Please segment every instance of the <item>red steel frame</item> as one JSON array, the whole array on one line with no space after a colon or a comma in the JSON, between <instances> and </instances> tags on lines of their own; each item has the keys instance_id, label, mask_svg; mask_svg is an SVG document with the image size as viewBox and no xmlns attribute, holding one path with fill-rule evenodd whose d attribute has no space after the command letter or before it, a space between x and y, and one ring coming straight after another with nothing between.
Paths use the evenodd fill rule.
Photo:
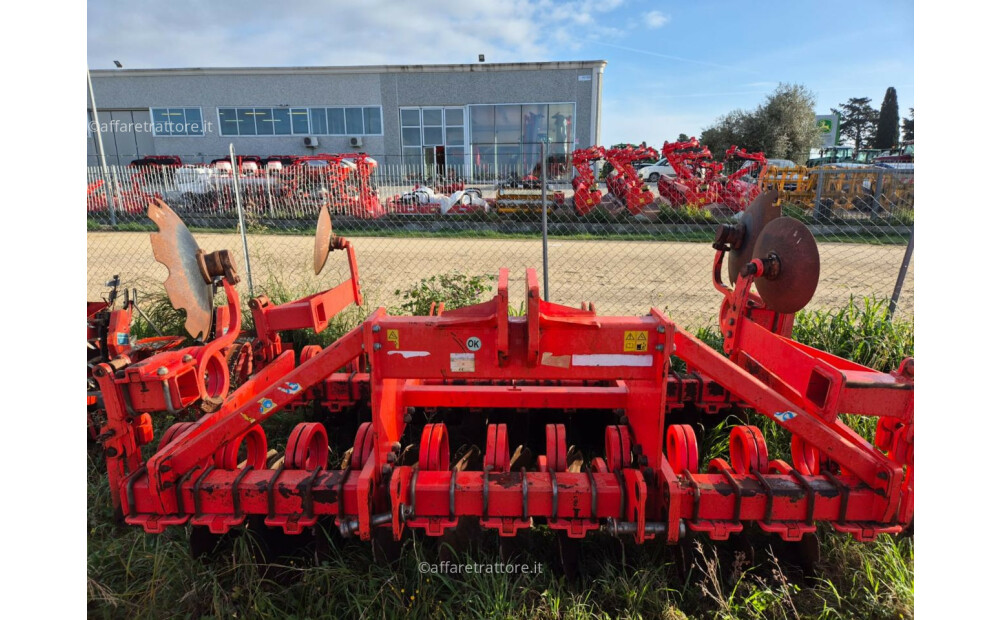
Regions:
<instances>
[{"instance_id":1,"label":"red steel frame","mask_svg":"<svg viewBox=\"0 0 1000 620\"><path fill-rule=\"evenodd\" d=\"M645 206L651 204L655 198L648 186L643 183L632 164L635 161L643 159L656 159L658 154L652 147L625 147L608 149L606 153L607 160L613 167L617 174L613 176L609 175L606 180L609 192L621 201L634 216L640 214Z\"/></svg>"},{"instance_id":2,"label":"red steel frame","mask_svg":"<svg viewBox=\"0 0 1000 620\"><path fill-rule=\"evenodd\" d=\"M723 185L721 191L721 202L735 212L744 210L762 191L760 180L765 177L768 165L766 157L763 152L750 153L744 149L732 145L725 153L725 161L735 157L751 162L749 167L740 169L741 177L737 178L730 176ZM755 180L750 182L740 180L747 175L754 175Z\"/></svg>"},{"instance_id":3,"label":"red steel frame","mask_svg":"<svg viewBox=\"0 0 1000 620\"><path fill-rule=\"evenodd\" d=\"M238 297L227 282L229 333L203 346L165 353L135 365L120 357L94 370L108 410L105 448L114 501L129 522L159 533L167 525L189 523L220 533L242 523L248 514L266 515L265 522L293 534L315 524L320 516L334 517L342 532L368 539L375 527L390 527L397 540L408 526L439 536L462 516L478 516L482 525L509 537L539 519L575 538L603 526L641 542L661 534L671 544L692 530L722 540L751 522L786 539L798 540L823 520L861 540L900 531L913 517L913 360L908 358L894 374L878 372L789 340L792 316L771 312L752 291L753 268L730 290L720 280L725 251L716 253L713 281L724 297L720 318L728 358L699 341L655 308L643 317L607 317L541 300L534 270L527 270L525 316L508 317L508 272L501 269L497 295L489 302L419 317L392 317L382 307L328 348L304 350L298 365L272 330L320 326L311 298L280 306L257 305L258 340L268 344L263 366L209 413L166 439L154 455L143 463L134 426L141 413L164 411L163 394L174 394L174 407L194 403L205 388L183 390L177 380L186 368L199 368L239 330ZM566 471L565 429L557 423L546 427L546 454L538 458L536 471L511 471L506 425L489 425L483 471L451 471L447 429L442 423L423 427L417 466L397 465L403 433L414 407L451 407L550 410L601 408L618 412L620 424L605 427L605 458L596 458L581 472ZM305 425L293 432L283 466L265 470L262 459L248 457L245 466L219 456L222 447L265 442L259 425L279 410L308 398L361 399L359 385L367 384L372 420L360 426L349 468L328 471L325 461L326 431ZM685 378L669 371L672 354L716 387L694 397L694 405L739 401L791 432L793 464L768 459L761 432L751 425L734 428L729 461L714 458L701 473L692 427L671 423L672 404L684 402ZM845 414L880 416L874 447L840 419ZM330 289L335 312L361 297L355 287Z\"/></svg>"},{"instance_id":4,"label":"red steel frame","mask_svg":"<svg viewBox=\"0 0 1000 620\"><path fill-rule=\"evenodd\" d=\"M676 178L661 176L657 184L657 188L661 196L669 201L675 207L687 204L699 207L719 201L721 187L716 178L722 170L722 163L712 162L712 155L708 148L701 145L696 137L683 142L665 142L661 152L676 173Z\"/></svg>"},{"instance_id":5,"label":"red steel frame","mask_svg":"<svg viewBox=\"0 0 1000 620\"><path fill-rule=\"evenodd\" d=\"M602 198L602 193L595 180L593 169L593 163L606 157L605 149L600 146L592 146L586 149L578 149L573 152L572 161L577 174L572 180L572 185L574 189L573 202L576 213L581 216L589 213L593 208L599 204Z\"/></svg>"}]
</instances>

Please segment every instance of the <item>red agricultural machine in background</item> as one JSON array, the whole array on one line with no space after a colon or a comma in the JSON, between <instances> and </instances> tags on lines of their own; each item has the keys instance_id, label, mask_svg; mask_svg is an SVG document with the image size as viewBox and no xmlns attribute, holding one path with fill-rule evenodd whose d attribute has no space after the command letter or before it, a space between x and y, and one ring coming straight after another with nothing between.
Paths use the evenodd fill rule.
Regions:
<instances>
[{"instance_id":1,"label":"red agricultural machine in background","mask_svg":"<svg viewBox=\"0 0 1000 620\"><path fill-rule=\"evenodd\" d=\"M351 242L332 235L329 212L321 209L314 246L314 270L319 274L331 250L347 251L351 278L326 291L278 306L262 296L249 300L255 329L241 334L241 305L227 251L204 253L178 217L162 202L148 208L160 232L151 234L154 256L170 270L165 286L174 305L187 311L187 330L204 343L135 360L126 352L94 367L107 414L102 434L113 502L127 522L154 533L173 525L191 525L193 535L220 535L234 528L278 528L291 535L332 527L348 538L400 540L409 529L436 538L471 520L505 538L543 522L565 542L601 530L642 543L674 544L699 532L720 541L752 524L785 540L810 545L819 522L864 541L903 530L913 519L913 359L907 358L893 374L878 372L791 340L794 313L807 304L819 281L819 253L812 235L800 221L781 216L772 191L758 197L737 225L719 227L711 279L722 298L719 318L725 356L698 340L655 307L643 316L598 316L590 303L578 308L542 301L535 271L526 271L524 315L510 316L508 270L500 270L497 293L491 300L464 308L432 310L431 316L392 316L382 307L327 347L306 346L297 357L280 332L323 329L339 311L362 300ZM790 440L791 463L772 458L761 431L749 421L731 431L728 458L700 455L695 420L712 427L728 412L743 409L771 419ZM168 428L146 459L141 448L154 440L148 421L186 413L191 417ZM234 379L223 362L235 346L252 352L252 366ZM845 422L849 416L877 416L877 436L864 439ZM299 412L323 413L324 422L300 421L287 436L275 437L274 424L293 425ZM226 305L213 307L214 290L225 292ZM477 445L475 451L452 452L453 445ZM339 466L331 463L331 452L344 455Z\"/></svg>"},{"instance_id":2,"label":"red agricultural machine in background","mask_svg":"<svg viewBox=\"0 0 1000 620\"><path fill-rule=\"evenodd\" d=\"M717 204L723 205L733 212L743 211L762 191L760 182L767 168L767 160L763 152L750 153L733 145L726 152L723 162L713 161L711 152L695 138L682 142L665 142L661 152L676 172L676 178L660 177L657 187L660 195L675 207L689 205L703 208ZM735 157L749 162L729 176L722 175L725 164Z\"/></svg>"},{"instance_id":3,"label":"red agricultural machine in background","mask_svg":"<svg viewBox=\"0 0 1000 620\"><path fill-rule=\"evenodd\" d=\"M716 178L722 169L722 164L712 161L712 155L708 148L701 145L697 138L681 142L665 142L662 148L662 153L676 173L675 177L660 176L657 186L660 195L675 207L690 205L698 207L719 202L719 185Z\"/></svg>"},{"instance_id":4,"label":"red agricultural machine in background","mask_svg":"<svg viewBox=\"0 0 1000 620\"><path fill-rule=\"evenodd\" d=\"M377 164L376 160L364 153L350 154L322 154L294 157L287 163L278 157L269 158L266 170L254 171L255 174L270 175L276 179L278 186L275 191L283 206L286 201L295 207L305 203L311 203L317 208L325 204L335 214L364 218L375 218L384 214L373 179Z\"/></svg>"},{"instance_id":5,"label":"red agricultural machine in background","mask_svg":"<svg viewBox=\"0 0 1000 620\"><path fill-rule=\"evenodd\" d=\"M605 149L600 146L592 146L586 149L578 149L573 152L572 162L577 174L572 178L572 185L574 190L573 199L573 206L578 215L586 215L596 206L600 203L603 195L595 179L593 167L595 162L606 157Z\"/></svg>"},{"instance_id":6,"label":"red agricultural machine in background","mask_svg":"<svg viewBox=\"0 0 1000 620\"><path fill-rule=\"evenodd\" d=\"M626 147L607 149L606 158L613 168L606 178L608 192L612 195L634 215L641 214L645 206L651 204L655 198L647 185L641 180L632 164L636 161L644 159L655 159L657 155L656 151L651 147Z\"/></svg>"},{"instance_id":7,"label":"red agricultural machine in background","mask_svg":"<svg viewBox=\"0 0 1000 620\"><path fill-rule=\"evenodd\" d=\"M142 213L150 201L163 199L162 195L155 183L151 183L150 177L160 173L159 165L151 167L130 167L127 177L108 184L101 178L87 185L87 214L108 212L109 198L118 212L133 215Z\"/></svg>"},{"instance_id":8,"label":"red agricultural machine in background","mask_svg":"<svg viewBox=\"0 0 1000 620\"><path fill-rule=\"evenodd\" d=\"M721 179L720 199L722 203L734 212L743 211L763 191L761 181L766 173L768 165L766 157L763 152L750 153L733 145L725 153L724 164L735 157L747 162L731 174Z\"/></svg>"}]
</instances>

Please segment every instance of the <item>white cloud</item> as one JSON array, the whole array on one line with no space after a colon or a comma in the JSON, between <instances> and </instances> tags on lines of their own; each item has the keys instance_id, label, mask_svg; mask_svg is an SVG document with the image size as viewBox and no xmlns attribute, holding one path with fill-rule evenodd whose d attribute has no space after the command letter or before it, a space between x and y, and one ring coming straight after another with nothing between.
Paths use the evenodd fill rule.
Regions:
<instances>
[{"instance_id":1,"label":"white cloud","mask_svg":"<svg viewBox=\"0 0 1000 620\"><path fill-rule=\"evenodd\" d=\"M654 10L647 12L643 15L645 21L648 28L654 29L662 27L670 21L670 16L666 15L659 11Z\"/></svg>"},{"instance_id":2,"label":"white cloud","mask_svg":"<svg viewBox=\"0 0 1000 620\"><path fill-rule=\"evenodd\" d=\"M251 4L235 9L230 4L185 0L137 6L129 0L93 0L88 3L88 61L92 68L110 68L112 59L120 59L126 68L193 67L464 63L475 62L476 55L483 52L489 62L545 61L568 48L578 51L582 43L595 37L617 39L625 36L622 30L609 28L604 15L621 5L623 0L574 0L566 3L547 0L496 2L492 0L427 0L419 3L372 0L362 3L331 3L319 0L296 1L293 11L284 3Z\"/></svg>"}]
</instances>

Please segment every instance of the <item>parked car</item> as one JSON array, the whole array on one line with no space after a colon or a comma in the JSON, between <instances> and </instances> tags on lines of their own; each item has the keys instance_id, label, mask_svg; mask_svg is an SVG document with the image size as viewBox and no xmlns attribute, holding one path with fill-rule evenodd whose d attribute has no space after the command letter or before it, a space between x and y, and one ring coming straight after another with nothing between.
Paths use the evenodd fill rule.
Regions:
<instances>
[{"instance_id":1,"label":"parked car","mask_svg":"<svg viewBox=\"0 0 1000 620\"><path fill-rule=\"evenodd\" d=\"M676 173L665 157L653 163L642 167L637 172L640 179L645 182L655 183L659 180L661 176L675 177Z\"/></svg>"}]
</instances>

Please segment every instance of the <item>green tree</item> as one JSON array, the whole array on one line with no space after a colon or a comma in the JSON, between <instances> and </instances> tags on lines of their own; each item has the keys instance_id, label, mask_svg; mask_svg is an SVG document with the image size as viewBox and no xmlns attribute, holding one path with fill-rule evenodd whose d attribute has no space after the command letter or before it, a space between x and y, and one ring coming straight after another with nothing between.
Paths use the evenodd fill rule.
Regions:
<instances>
[{"instance_id":1,"label":"green tree","mask_svg":"<svg viewBox=\"0 0 1000 620\"><path fill-rule=\"evenodd\" d=\"M680 142L684 142L689 140L690 139L687 134L682 133L678 135L677 141Z\"/></svg>"},{"instance_id":2,"label":"green tree","mask_svg":"<svg viewBox=\"0 0 1000 620\"><path fill-rule=\"evenodd\" d=\"M874 148L886 149L893 148L898 144L900 123L896 91L894 87L889 87L885 94L879 113L874 141Z\"/></svg>"},{"instance_id":3,"label":"green tree","mask_svg":"<svg viewBox=\"0 0 1000 620\"><path fill-rule=\"evenodd\" d=\"M914 109L910 107L910 118L906 118L902 119L903 141L914 141Z\"/></svg>"},{"instance_id":4,"label":"green tree","mask_svg":"<svg viewBox=\"0 0 1000 620\"><path fill-rule=\"evenodd\" d=\"M754 111L735 110L720 118L711 126L703 131L701 140L717 157L733 144L751 151L763 151L768 157L792 159L800 164L807 159L810 149L819 146L821 139L820 131L815 122L815 96L803 86L782 83Z\"/></svg>"},{"instance_id":5,"label":"green tree","mask_svg":"<svg viewBox=\"0 0 1000 620\"><path fill-rule=\"evenodd\" d=\"M702 131L700 142L714 154L721 155L731 144L738 144L747 148L753 148L746 145L746 139L748 120L748 113L741 110L734 110L720 118L711 126Z\"/></svg>"},{"instance_id":6,"label":"green tree","mask_svg":"<svg viewBox=\"0 0 1000 620\"><path fill-rule=\"evenodd\" d=\"M871 140L875 130L878 118L878 113L870 104L872 99L866 98L851 98L845 103L840 104L837 109L831 109L832 113L840 114L840 125L841 143L846 139L852 140L856 151Z\"/></svg>"}]
</instances>

